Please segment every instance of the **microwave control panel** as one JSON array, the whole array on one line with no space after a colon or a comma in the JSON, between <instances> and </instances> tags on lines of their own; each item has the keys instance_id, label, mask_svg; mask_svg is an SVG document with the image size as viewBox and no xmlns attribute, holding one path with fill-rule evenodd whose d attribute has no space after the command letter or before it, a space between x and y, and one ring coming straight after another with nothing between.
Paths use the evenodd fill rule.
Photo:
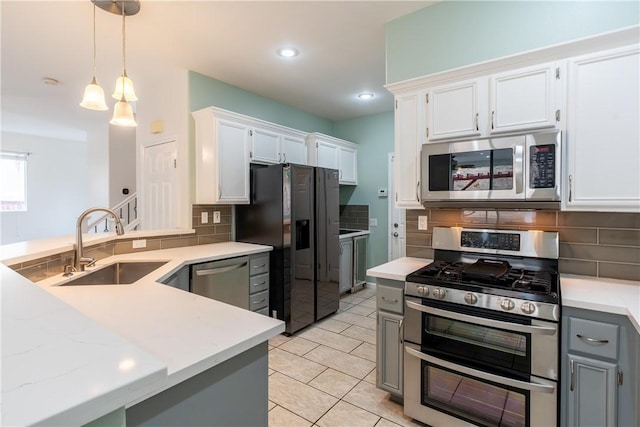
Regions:
<instances>
[{"instance_id":1,"label":"microwave control panel","mask_svg":"<svg viewBox=\"0 0 640 427\"><path fill-rule=\"evenodd\" d=\"M516 251L520 251L520 234L514 233L502 233L482 231L462 231L461 233L460 246L464 248L498 249L501 250Z\"/></svg>"},{"instance_id":2,"label":"microwave control panel","mask_svg":"<svg viewBox=\"0 0 640 427\"><path fill-rule=\"evenodd\" d=\"M554 188L556 184L555 182L556 146L552 144L547 145L535 145L531 146L529 156L530 162L529 166L530 170L530 178L529 187L533 189L542 188Z\"/></svg>"}]
</instances>

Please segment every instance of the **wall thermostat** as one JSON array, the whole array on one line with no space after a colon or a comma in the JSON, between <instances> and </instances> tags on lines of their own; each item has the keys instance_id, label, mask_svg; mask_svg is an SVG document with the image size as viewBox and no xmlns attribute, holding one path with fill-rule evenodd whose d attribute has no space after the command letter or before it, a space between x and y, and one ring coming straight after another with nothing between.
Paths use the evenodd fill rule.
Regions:
<instances>
[{"instance_id":1,"label":"wall thermostat","mask_svg":"<svg viewBox=\"0 0 640 427\"><path fill-rule=\"evenodd\" d=\"M389 196L388 195L387 188L379 188L378 191L378 197L382 197L381 198Z\"/></svg>"}]
</instances>

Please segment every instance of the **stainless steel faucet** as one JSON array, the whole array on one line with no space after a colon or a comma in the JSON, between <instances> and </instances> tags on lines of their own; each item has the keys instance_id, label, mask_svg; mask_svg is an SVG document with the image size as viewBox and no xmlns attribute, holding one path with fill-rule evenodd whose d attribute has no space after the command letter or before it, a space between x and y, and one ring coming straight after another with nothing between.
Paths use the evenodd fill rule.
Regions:
<instances>
[{"instance_id":1,"label":"stainless steel faucet","mask_svg":"<svg viewBox=\"0 0 640 427\"><path fill-rule=\"evenodd\" d=\"M80 215L77 221L76 228L75 263L74 261L76 271L85 271L85 266L94 264L96 260L90 257L84 257L83 254L82 229L82 223L87 215L93 212L102 211L113 216L115 220L115 230L117 235L119 236L124 234L124 229L118 215L112 210L106 208L94 207L86 210Z\"/></svg>"}]
</instances>

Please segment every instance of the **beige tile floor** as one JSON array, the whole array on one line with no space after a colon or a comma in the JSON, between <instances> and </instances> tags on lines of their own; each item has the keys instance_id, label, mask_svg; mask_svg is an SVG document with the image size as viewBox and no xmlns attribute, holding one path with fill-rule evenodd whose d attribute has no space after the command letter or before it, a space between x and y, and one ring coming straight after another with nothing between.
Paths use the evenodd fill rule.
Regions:
<instances>
[{"instance_id":1,"label":"beige tile floor","mask_svg":"<svg viewBox=\"0 0 640 427\"><path fill-rule=\"evenodd\" d=\"M390 400L387 393L375 387L376 373L375 366L376 348L375 287L368 286L352 295L348 294L341 299L339 312L326 319L289 337L279 335L269 341L269 427L295 426L348 427L365 427L418 426L404 415L402 406Z\"/></svg>"}]
</instances>

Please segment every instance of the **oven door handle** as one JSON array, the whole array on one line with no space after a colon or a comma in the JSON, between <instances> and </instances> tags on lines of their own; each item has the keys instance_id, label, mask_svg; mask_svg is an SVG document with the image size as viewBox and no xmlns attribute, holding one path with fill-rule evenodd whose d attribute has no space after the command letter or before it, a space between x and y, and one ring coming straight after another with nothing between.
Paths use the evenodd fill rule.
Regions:
<instances>
[{"instance_id":1,"label":"oven door handle","mask_svg":"<svg viewBox=\"0 0 640 427\"><path fill-rule=\"evenodd\" d=\"M477 317L456 312L453 312L419 304L411 301L406 301L407 308L442 317L454 320L467 322L489 327L499 328L510 331L534 334L543 335L554 335L557 331L557 327L553 326L549 327L543 326L533 326L495 320Z\"/></svg>"},{"instance_id":2,"label":"oven door handle","mask_svg":"<svg viewBox=\"0 0 640 427\"><path fill-rule=\"evenodd\" d=\"M546 393L553 393L555 390L555 386L528 382L512 379L470 368L443 360L423 353L417 350L410 343L405 343L405 350L407 354L433 364L446 368L455 372L473 376L481 379L510 387L516 388L533 392Z\"/></svg>"}]
</instances>

